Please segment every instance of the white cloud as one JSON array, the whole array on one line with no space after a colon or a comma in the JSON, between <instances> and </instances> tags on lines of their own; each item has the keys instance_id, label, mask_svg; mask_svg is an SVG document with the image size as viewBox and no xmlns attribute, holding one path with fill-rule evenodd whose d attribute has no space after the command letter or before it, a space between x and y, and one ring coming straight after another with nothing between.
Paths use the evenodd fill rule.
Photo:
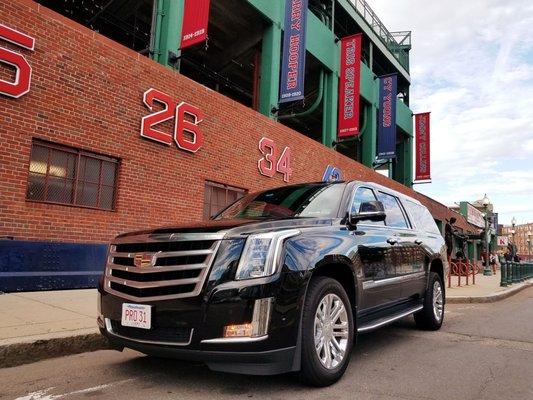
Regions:
<instances>
[{"instance_id":1,"label":"white cloud","mask_svg":"<svg viewBox=\"0 0 533 400\"><path fill-rule=\"evenodd\" d=\"M480 199L486 192L500 214L500 221L508 223L514 215L520 222L533 221L533 37L531 29L533 25L533 3L529 0L482 0L435 2L420 0L369 0L370 5L390 30L412 30L413 46L410 59L412 83L410 100L413 111L432 111L432 166L433 184L415 187L420 191L446 204L467 200Z\"/></svg>"}]
</instances>

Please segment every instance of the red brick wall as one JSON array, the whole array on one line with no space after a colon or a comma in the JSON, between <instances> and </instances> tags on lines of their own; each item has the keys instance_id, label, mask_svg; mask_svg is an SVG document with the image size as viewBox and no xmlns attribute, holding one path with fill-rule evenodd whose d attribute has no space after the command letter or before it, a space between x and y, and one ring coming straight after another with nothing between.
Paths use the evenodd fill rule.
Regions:
<instances>
[{"instance_id":1,"label":"red brick wall","mask_svg":"<svg viewBox=\"0 0 533 400\"><path fill-rule=\"evenodd\" d=\"M11 235L18 239L37 239L79 242L105 242L118 233L139 228L183 222L202 218L204 182L207 179L253 190L283 185L281 173L271 179L260 175L257 169L257 161L261 156L256 146L263 135L273 139L279 147L290 146L292 150L293 183L320 180L327 164L342 168L345 178L375 181L411 195L413 191L374 172L369 169L234 101L208 89L148 59L29 0L14 0L0 3L0 22L36 38L35 52L21 50L33 68L31 92L17 100L0 95L0 236ZM31 202L25 200L31 142L33 138L39 138L120 158L118 198L114 212ZM206 117L201 126L205 143L198 153L192 154L143 139L140 135L140 120L149 113L142 101L142 94L152 86L172 96L178 102L185 101L202 109ZM438 219L450 213L445 207L422 196L420 200L428 205ZM0 68L0 78L6 78L10 73L3 64ZM2 46L11 47L3 41Z\"/></svg>"}]
</instances>

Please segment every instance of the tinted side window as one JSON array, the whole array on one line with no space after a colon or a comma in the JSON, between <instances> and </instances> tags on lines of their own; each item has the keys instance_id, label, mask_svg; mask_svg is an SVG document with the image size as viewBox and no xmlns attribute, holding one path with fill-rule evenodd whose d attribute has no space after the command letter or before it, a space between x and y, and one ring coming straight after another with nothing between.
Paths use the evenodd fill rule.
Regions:
<instances>
[{"instance_id":1,"label":"tinted side window","mask_svg":"<svg viewBox=\"0 0 533 400\"><path fill-rule=\"evenodd\" d=\"M353 202L351 206L351 213L354 214L359 212L360 205L364 202L375 201L377 200L375 196L373 191L369 188L363 187L359 187L355 193ZM380 225L384 225L383 221L377 221L375 222L367 220L369 221L363 221L364 224Z\"/></svg>"},{"instance_id":2,"label":"tinted side window","mask_svg":"<svg viewBox=\"0 0 533 400\"><path fill-rule=\"evenodd\" d=\"M418 229L429 233L436 234L441 234L432 216L426 207L420 205L407 200L404 203L409 212L413 219Z\"/></svg>"},{"instance_id":3,"label":"tinted side window","mask_svg":"<svg viewBox=\"0 0 533 400\"><path fill-rule=\"evenodd\" d=\"M382 202L384 206L386 213L386 225L388 226L400 228L409 228L409 226L397 198L391 195L382 192L378 192L378 200Z\"/></svg>"}]
</instances>

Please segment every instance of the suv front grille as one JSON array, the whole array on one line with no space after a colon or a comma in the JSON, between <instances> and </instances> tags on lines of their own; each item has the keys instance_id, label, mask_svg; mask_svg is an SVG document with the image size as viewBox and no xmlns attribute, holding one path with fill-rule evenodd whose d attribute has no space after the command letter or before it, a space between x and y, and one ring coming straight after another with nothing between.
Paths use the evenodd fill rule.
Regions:
<instances>
[{"instance_id":1,"label":"suv front grille","mask_svg":"<svg viewBox=\"0 0 533 400\"><path fill-rule=\"evenodd\" d=\"M128 236L119 239L111 246L105 276L105 290L124 298L136 301L149 301L197 296L200 292L208 273L223 234L203 233L180 234L152 236L148 235Z\"/></svg>"}]
</instances>

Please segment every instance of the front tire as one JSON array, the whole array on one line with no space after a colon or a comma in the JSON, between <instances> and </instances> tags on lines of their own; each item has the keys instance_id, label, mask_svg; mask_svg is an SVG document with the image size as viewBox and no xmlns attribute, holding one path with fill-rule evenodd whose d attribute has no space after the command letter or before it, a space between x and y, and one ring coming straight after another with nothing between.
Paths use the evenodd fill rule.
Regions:
<instances>
[{"instance_id":1,"label":"front tire","mask_svg":"<svg viewBox=\"0 0 533 400\"><path fill-rule=\"evenodd\" d=\"M442 325L444 318L444 291L441 276L434 272L430 272L429 281L429 285L426 291L426 295L424 299L424 306L422 310L414 314L415 322L418 328L426 330L438 330Z\"/></svg>"},{"instance_id":2,"label":"front tire","mask_svg":"<svg viewBox=\"0 0 533 400\"><path fill-rule=\"evenodd\" d=\"M346 292L340 283L333 279L325 277L319 277L310 281L303 311L302 330L302 359L300 375L303 381L309 385L321 387L331 385L340 379L348 366L353 345L354 333L354 328L352 308Z\"/></svg>"}]
</instances>

